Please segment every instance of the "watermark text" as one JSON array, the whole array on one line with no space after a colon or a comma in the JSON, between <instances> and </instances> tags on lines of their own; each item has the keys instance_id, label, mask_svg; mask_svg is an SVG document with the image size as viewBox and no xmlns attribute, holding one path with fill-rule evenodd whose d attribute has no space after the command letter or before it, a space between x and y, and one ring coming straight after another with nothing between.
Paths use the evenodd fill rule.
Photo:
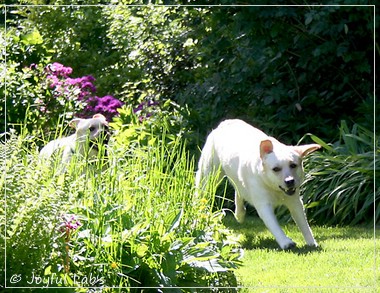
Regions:
<instances>
[{"instance_id":1,"label":"watermark text","mask_svg":"<svg viewBox=\"0 0 380 293\"><path fill-rule=\"evenodd\" d=\"M10 277L9 282L12 285L22 284L23 285L46 287L51 286L56 286L73 287L71 286L80 287L90 287L101 286L105 284L105 277L93 275L91 272L88 276L79 276L75 274L71 276L64 275L53 273L49 275L43 276L39 276L34 273L30 276L24 276L21 274L14 274Z\"/></svg>"}]
</instances>

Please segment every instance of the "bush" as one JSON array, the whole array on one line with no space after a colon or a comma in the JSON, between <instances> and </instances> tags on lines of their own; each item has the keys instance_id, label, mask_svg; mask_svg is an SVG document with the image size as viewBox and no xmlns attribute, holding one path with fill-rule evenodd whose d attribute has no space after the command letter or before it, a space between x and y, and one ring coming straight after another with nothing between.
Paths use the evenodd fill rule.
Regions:
<instances>
[{"instance_id":1,"label":"bush","mask_svg":"<svg viewBox=\"0 0 380 293\"><path fill-rule=\"evenodd\" d=\"M197 79L190 82L177 93L173 99L180 104L187 104L195 114L193 124L214 126L222 119L231 117L244 119L277 137L283 136L286 143L294 143L300 139L304 133L311 132L328 141L333 141L337 139L336 129L342 119L351 120L370 128L373 124L373 65L373 47L362 45L373 43L373 9L368 7L333 7L329 6L315 7L270 7L213 7L203 14L202 21L193 30L191 34L193 41L192 53L199 57L198 64L193 71Z\"/></svg>"},{"instance_id":2,"label":"bush","mask_svg":"<svg viewBox=\"0 0 380 293\"><path fill-rule=\"evenodd\" d=\"M92 116L97 113L103 114L109 122L117 113L117 109L123 105L123 102L109 95L102 97L95 96L96 88L94 84L95 79L92 75L75 78L70 77L73 69L56 62L44 66L43 64L33 64L29 67L22 68L20 72L19 65L10 63L9 64L7 79L8 85L4 93L6 98L4 102L7 104L7 123L19 131L21 130L21 125L24 125L30 134L34 135L41 130L47 132L48 130L55 129L61 124L66 124L75 117L87 118Z\"/></svg>"},{"instance_id":3,"label":"bush","mask_svg":"<svg viewBox=\"0 0 380 293\"><path fill-rule=\"evenodd\" d=\"M136 108L130 105L126 105L118 110L119 115L115 118L111 124L117 133L116 142L130 148L139 148L161 143L170 146L175 143L180 139L186 141L186 148L194 153L198 148L198 134L192 131L187 118L189 114L188 109L180 106L169 100L162 102L156 102L149 100L141 102Z\"/></svg>"},{"instance_id":4,"label":"bush","mask_svg":"<svg viewBox=\"0 0 380 293\"><path fill-rule=\"evenodd\" d=\"M373 6L334 6L226 7L132 6L124 5L79 7L80 1L63 0L58 3L74 4L70 6L37 6L15 9L8 15L13 35L22 37L28 44L28 50L14 50L9 59L27 67L38 58L48 56L70 66L80 75L96 75L101 94L110 93L121 98L128 104L137 104L147 98L157 101L171 100L184 107L188 107L190 128L204 135L221 120L230 117L241 118L256 125L277 137L283 136L286 143L295 143L304 133L311 132L327 141L337 140L336 129L342 119L359 123L367 128L373 126L373 48L365 44L373 44ZM351 4L351 0L340 0L338 4ZM92 0L91 4L98 4L99 0ZM306 3L295 0L295 5Z\"/></svg>"},{"instance_id":5,"label":"bush","mask_svg":"<svg viewBox=\"0 0 380 293\"><path fill-rule=\"evenodd\" d=\"M100 112L110 121L116 113L116 109L122 106L123 102L109 95L102 97L96 96L95 78L91 75L85 75L77 78L71 77L74 69L57 62L51 62L51 50L47 49L45 37L41 35L38 29L25 20L22 25L17 26L18 21L10 20L8 31L0 30L1 37L7 40L6 54L7 62L2 62L1 67L6 76L1 76L7 85L0 88L0 110L6 111L6 116L1 118L0 132L8 131L11 127L20 132L22 127L28 130L29 134L34 135L42 129L46 131L57 128L61 124L66 124L74 117L88 117ZM17 12L22 14L22 8Z\"/></svg>"},{"instance_id":6,"label":"bush","mask_svg":"<svg viewBox=\"0 0 380 293\"><path fill-rule=\"evenodd\" d=\"M375 154L379 152L379 141L373 132L355 124L351 130L343 120L340 129L341 139L333 146L329 145L315 136L310 136L314 141L321 144L325 148L325 152L317 152L306 159L305 166L308 171L302 192L307 209L308 217L318 223L327 225L369 223L378 222L380 219L380 212L378 208L374 215L374 209L380 200L380 187L378 183L380 179L378 175L380 167L379 163L375 159Z\"/></svg>"}]
</instances>

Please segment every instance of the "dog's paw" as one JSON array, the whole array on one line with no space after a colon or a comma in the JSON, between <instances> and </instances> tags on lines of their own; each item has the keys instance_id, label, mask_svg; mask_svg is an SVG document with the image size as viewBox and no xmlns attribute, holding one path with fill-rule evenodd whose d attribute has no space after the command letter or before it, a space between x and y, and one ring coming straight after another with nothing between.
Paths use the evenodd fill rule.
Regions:
<instances>
[{"instance_id":1,"label":"dog's paw","mask_svg":"<svg viewBox=\"0 0 380 293\"><path fill-rule=\"evenodd\" d=\"M311 243L307 243L308 246L314 248L318 248L319 246L317 242L315 241Z\"/></svg>"},{"instance_id":2,"label":"dog's paw","mask_svg":"<svg viewBox=\"0 0 380 293\"><path fill-rule=\"evenodd\" d=\"M288 242L281 245L280 244L281 249L285 250L289 250L294 248L296 247L296 243L289 239L289 241Z\"/></svg>"}]
</instances>

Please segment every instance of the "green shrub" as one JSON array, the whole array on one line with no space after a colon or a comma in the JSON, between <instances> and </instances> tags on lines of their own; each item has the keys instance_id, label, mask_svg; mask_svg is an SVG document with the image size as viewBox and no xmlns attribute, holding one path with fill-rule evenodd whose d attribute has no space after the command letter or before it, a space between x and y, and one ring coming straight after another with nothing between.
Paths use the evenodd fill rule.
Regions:
<instances>
[{"instance_id":1,"label":"green shrub","mask_svg":"<svg viewBox=\"0 0 380 293\"><path fill-rule=\"evenodd\" d=\"M324 152L316 152L305 160L305 166L307 170L306 179L302 189L302 192L307 209L308 217L319 224L346 224L369 223L378 222L380 219L380 212L378 208L374 214L374 207L379 203L380 197L379 175L380 166L378 161L375 157L380 151L378 138L370 131L358 125L354 125L350 131L347 125L343 120L340 129L340 141L333 146L329 145L315 136L310 136L314 141L321 144L325 148Z\"/></svg>"},{"instance_id":2,"label":"green shrub","mask_svg":"<svg viewBox=\"0 0 380 293\"><path fill-rule=\"evenodd\" d=\"M194 16L193 20L201 18L198 25L193 27L189 35L195 44L190 52L198 57L196 66L192 70L195 80L190 79L172 99L181 105L186 104L195 113L192 122L202 128L208 124L207 132L224 118L243 118L277 137L282 136L287 143L294 143L300 139L304 133L311 132L328 141L335 141L337 137L336 129L342 119L352 120L369 128L373 123L373 90L372 67L373 51L372 46L363 46L358 44L373 43L373 8L367 7L320 6L283 7L213 7L204 12L202 16ZM294 4L306 4L295 0ZM186 73L178 72L175 77Z\"/></svg>"},{"instance_id":3,"label":"green shrub","mask_svg":"<svg viewBox=\"0 0 380 293\"><path fill-rule=\"evenodd\" d=\"M241 118L259 126L267 132L277 137L282 136L287 143L295 143L305 132L311 132L327 141L335 141L337 137L336 129L342 119L351 120L368 128L373 124L373 48L365 44L373 44L374 31L373 6L305 6L303 1L294 1L295 6L262 7L220 6L134 6L126 5L80 6L81 1L59 0L59 4L68 4L72 6L26 6L7 10L8 29L15 38L8 38L8 44L13 45L8 52L8 59L23 68L35 63L46 63L48 58L72 67L76 75L94 75L101 95L111 94L129 104L135 104L147 97L159 101L170 99L180 105L188 107L190 114L187 118L191 129L198 131L204 135L221 120L227 118ZM337 4L357 4L350 0L337 0ZM91 0L90 4L99 4L100 0ZM31 94L23 91L22 98ZM24 39L26 45L16 39ZM233 3L227 0L223 4ZM22 88L22 82L17 82Z\"/></svg>"},{"instance_id":4,"label":"green shrub","mask_svg":"<svg viewBox=\"0 0 380 293\"><path fill-rule=\"evenodd\" d=\"M124 105L122 108L118 109L119 115L115 117L110 125L114 128L117 134L114 139L118 145L123 145L131 148L154 145L159 142L169 146L181 139L185 140L187 149L194 151L198 148L199 143L197 134L192 131L187 118L189 114L188 109L180 106L170 100L161 103L149 101L142 102L137 108L130 105Z\"/></svg>"}]
</instances>

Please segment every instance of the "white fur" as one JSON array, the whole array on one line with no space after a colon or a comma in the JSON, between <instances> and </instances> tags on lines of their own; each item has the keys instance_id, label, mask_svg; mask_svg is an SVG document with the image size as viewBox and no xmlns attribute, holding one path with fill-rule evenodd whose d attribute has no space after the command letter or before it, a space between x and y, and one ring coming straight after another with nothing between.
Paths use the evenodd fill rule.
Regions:
<instances>
[{"instance_id":1,"label":"white fur","mask_svg":"<svg viewBox=\"0 0 380 293\"><path fill-rule=\"evenodd\" d=\"M285 235L278 222L274 213L274 208L279 205L285 205L289 210L294 220L300 229L308 246L318 246L307 222L302 201L299 195L299 188L303 180L302 158L321 147L316 144L312 144L300 146L288 146L283 144L259 130L240 120L226 120L210 133L202 152L196 177L196 188L203 188L205 183L204 177L217 174L213 171L221 167L221 176L227 176L235 188L235 216L238 222L244 222L246 210L244 205L245 201L255 207L260 217L271 232L282 249L294 248L295 243Z\"/></svg>"},{"instance_id":2,"label":"white fur","mask_svg":"<svg viewBox=\"0 0 380 293\"><path fill-rule=\"evenodd\" d=\"M95 114L93 118L85 119L76 118L72 120L68 125L76 129L76 132L71 136L58 139L51 141L45 146L41 149L40 154L40 158L49 158L57 153L62 156L61 163L68 163L71 159L74 153L76 153L85 156L86 149L90 152L87 154L89 158L97 155L97 149L93 147L86 148L86 143L95 140L107 131L108 124L104 116L100 114Z\"/></svg>"}]
</instances>

